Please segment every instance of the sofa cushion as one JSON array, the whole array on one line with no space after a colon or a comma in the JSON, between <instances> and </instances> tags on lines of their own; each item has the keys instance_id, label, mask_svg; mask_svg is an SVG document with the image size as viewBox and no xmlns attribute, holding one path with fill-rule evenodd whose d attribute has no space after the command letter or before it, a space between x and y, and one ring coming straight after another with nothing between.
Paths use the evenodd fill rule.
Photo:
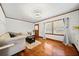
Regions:
<instances>
[{"instance_id":1,"label":"sofa cushion","mask_svg":"<svg viewBox=\"0 0 79 59\"><path fill-rule=\"evenodd\" d=\"M24 34L22 33L18 33L12 32L8 32L10 36L10 37L14 37L21 36Z\"/></svg>"},{"instance_id":2,"label":"sofa cushion","mask_svg":"<svg viewBox=\"0 0 79 59\"><path fill-rule=\"evenodd\" d=\"M10 37L9 33L5 33L0 36L0 41L3 41L9 39Z\"/></svg>"},{"instance_id":3,"label":"sofa cushion","mask_svg":"<svg viewBox=\"0 0 79 59\"><path fill-rule=\"evenodd\" d=\"M14 37L16 37L16 33L10 32L8 32L11 38Z\"/></svg>"}]
</instances>

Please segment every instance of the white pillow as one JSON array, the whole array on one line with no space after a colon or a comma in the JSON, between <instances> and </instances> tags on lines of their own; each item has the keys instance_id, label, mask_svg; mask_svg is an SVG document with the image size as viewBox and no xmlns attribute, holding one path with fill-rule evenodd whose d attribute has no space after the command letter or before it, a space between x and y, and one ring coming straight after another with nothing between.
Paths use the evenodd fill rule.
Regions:
<instances>
[{"instance_id":1,"label":"white pillow","mask_svg":"<svg viewBox=\"0 0 79 59\"><path fill-rule=\"evenodd\" d=\"M3 41L9 39L10 37L9 33L5 33L0 36L0 41Z\"/></svg>"}]
</instances>

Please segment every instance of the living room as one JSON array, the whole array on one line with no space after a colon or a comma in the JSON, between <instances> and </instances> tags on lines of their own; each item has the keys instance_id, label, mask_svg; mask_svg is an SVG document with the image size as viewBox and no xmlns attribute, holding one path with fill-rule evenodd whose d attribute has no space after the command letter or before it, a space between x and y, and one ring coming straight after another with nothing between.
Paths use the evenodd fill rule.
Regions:
<instances>
[{"instance_id":1,"label":"living room","mask_svg":"<svg viewBox=\"0 0 79 59\"><path fill-rule=\"evenodd\" d=\"M0 3L0 56L78 56L79 54L79 3ZM64 7L65 6L67 7Z\"/></svg>"}]
</instances>

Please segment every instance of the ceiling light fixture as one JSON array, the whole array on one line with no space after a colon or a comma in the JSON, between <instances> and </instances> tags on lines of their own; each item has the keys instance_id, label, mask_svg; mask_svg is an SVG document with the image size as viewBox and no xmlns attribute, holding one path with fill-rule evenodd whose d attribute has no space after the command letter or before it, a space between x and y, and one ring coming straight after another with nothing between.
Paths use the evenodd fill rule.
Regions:
<instances>
[{"instance_id":1,"label":"ceiling light fixture","mask_svg":"<svg viewBox=\"0 0 79 59\"><path fill-rule=\"evenodd\" d=\"M33 13L34 17L38 19L42 17L40 16L41 14L41 10L37 9L36 9L32 11L34 12Z\"/></svg>"}]
</instances>

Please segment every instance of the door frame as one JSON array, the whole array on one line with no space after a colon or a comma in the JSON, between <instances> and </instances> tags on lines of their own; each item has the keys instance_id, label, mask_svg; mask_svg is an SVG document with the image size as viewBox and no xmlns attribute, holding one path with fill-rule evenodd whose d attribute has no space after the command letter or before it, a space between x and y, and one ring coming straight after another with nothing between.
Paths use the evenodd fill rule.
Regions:
<instances>
[{"instance_id":1,"label":"door frame","mask_svg":"<svg viewBox=\"0 0 79 59\"><path fill-rule=\"evenodd\" d=\"M38 38L39 37L39 24L35 24L34 26L35 34L35 38ZM35 29L35 26L37 26L38 28Z\"/></svg>"}]
</instances>

